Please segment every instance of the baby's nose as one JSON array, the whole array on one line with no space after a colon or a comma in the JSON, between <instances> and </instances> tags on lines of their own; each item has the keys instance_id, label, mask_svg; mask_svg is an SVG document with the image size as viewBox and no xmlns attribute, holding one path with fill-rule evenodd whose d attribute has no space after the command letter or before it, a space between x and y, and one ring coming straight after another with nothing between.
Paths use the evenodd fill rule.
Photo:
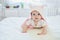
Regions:
<instances>
[{"instance_id":1,"label":"baby's nose","mask_svg":"<svg viewBox=\"0 0 60 40\"><path fill-rule=\"evenodd\" d=\"M38 15L34 16L37 17L38 17Z\"/></svg>"}]
</instances>

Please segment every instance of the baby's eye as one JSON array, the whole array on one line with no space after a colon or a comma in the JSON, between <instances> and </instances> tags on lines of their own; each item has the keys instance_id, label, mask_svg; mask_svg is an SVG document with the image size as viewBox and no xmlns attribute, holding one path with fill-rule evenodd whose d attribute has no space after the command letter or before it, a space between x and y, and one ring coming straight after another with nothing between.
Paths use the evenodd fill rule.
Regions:
<instances>
[{"instance_id":1,"label":"baby's eye","mask_svg":"<svg viewBox=\"0 0 60 40\"><path fill-rule=\"evenodd\" d=\"M40 15L39 13L38 15Z\"/></svg>"},{"instance_id":2,"label":"baby's eye","mask_svg":"<svg viewBox=\"0 0 60 40\"><path fill-rule=\"evenodd\" d=\"M35 15L34 13L33 15Z\"/></svg>"}]
</instances>

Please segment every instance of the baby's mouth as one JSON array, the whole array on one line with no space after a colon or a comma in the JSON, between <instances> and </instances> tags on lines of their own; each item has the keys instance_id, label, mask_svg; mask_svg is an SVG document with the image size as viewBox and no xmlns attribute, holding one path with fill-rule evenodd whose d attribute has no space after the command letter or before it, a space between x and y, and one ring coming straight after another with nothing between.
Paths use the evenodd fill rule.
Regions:
<instances>
[{"instance_id":1,"label":"baby's mouth","mask_svg":"<svg viewBox=\"0 0 60 40\"><path fill-rule=\"evenodd\" d=\"M39 18L34 18L37 19Z\"/></svg>"}]
</instances>

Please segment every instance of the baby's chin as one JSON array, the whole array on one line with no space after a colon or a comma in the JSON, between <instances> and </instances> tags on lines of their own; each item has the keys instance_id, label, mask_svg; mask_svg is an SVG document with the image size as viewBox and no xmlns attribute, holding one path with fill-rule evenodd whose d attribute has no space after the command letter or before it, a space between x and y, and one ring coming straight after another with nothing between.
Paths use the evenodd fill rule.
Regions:
<instances>
[{"instance_id":1,"label":"baby's chin","mask_svg":"<svg viewBox=\"0 0 60 40\"><path fill-rule=\"evenodd\" d=\"M36 19L37 20L33 20L37 22L40 20Z\"/></svg>"}]
</instances>

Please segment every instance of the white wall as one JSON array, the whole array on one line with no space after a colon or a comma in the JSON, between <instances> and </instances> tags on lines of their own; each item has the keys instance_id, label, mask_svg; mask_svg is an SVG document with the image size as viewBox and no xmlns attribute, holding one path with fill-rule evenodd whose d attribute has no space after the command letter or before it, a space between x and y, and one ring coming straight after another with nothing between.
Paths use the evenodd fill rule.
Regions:
<instances>
[{"instance_id":1,"label":"white wall","mask_svg":"<svg viewBox=\"0 0 60 40\"><path fill-rule=\"evenodd\" d=\"M0 20L1 20L3 16L2 5L0 3Z\"/></svg>"},{"instance_id":2,"label":"white wall","mask_svg":"<svg viewBox=\"0 0 60 40\"><path fill-rule=\"evenodd\" d=\"M60 13L60 9L59 0L47 0L45 1L43 0L41 1L44 6L45 4L45 8L43 10L43 15L46 16L52 16L59 15ZM28 8L30 7L24 9L20 8L15 9L13 8L8 8L10 9L3 8L3 14L0 13L0 16L9 17L14 17L12 16L16 17L14 16L18 17L19 15L19 17L23 16L24 17L28 17L30 13L31 9ZM25 4L25 8L26 7L30 5ZM33 4L34 6L34 3Z\"/></svg>"},{"instance_id":3,"label":"white wall","mask_svg":"<svg viewBox=\"0 0 60 40\"><path fill-rule=\"evenodd\" d=\"M60 16L60 0L57 0L57 9L58 7L57 11Z\"/></svg>"},{"instance_id":4,"label":"white wall","mask_svg":"<svg viewBox=\"0 0 60 40\"><path fill-rule=\"evenodd\" d=\"M50 16L59 14L57 13L57 9L56 4L57 6L56 1L57 0L49 0L43 1L45 0L41 1L43 4L43 5L46 5L45 9L43 9L44 16L45 15ZM30 10L30 9L25 8L27 9L22 9L18 8L20 9L7 9L3 10L5 11L5 16L23 16L27 16ZM26 7L28 6L27 4ZM46 4L44 4L44 3L45 3ZM34 5L34 4L33 3L33 5ZM9 11L9 12L8 13L8 11ZM24 14L25 15L23 15L23 14Z\"/></svg>"},{"instance_id":5,"label":"white wall","mask_svg":"<svg viewBox=\"0 0 60 40\"><path fill-rule=\"evenodd\" d=\"M8 17L22 17L20 16L24 17L28 17L29 13L30 13L30 9L23 9L19 8L13 9L15 8L10 9L6 9L5 7L4 11L5 15L3 16Z\"/></svg>"},{"instance_id":6,"label":"white wall","mask_svg":"<svg viewBox=\"0 0 60 40\"><path fill-rule=\"evenodd\" d=\"M0 3L0 18L2 15L2 5Z\"/></svg>"}]
</instances>

